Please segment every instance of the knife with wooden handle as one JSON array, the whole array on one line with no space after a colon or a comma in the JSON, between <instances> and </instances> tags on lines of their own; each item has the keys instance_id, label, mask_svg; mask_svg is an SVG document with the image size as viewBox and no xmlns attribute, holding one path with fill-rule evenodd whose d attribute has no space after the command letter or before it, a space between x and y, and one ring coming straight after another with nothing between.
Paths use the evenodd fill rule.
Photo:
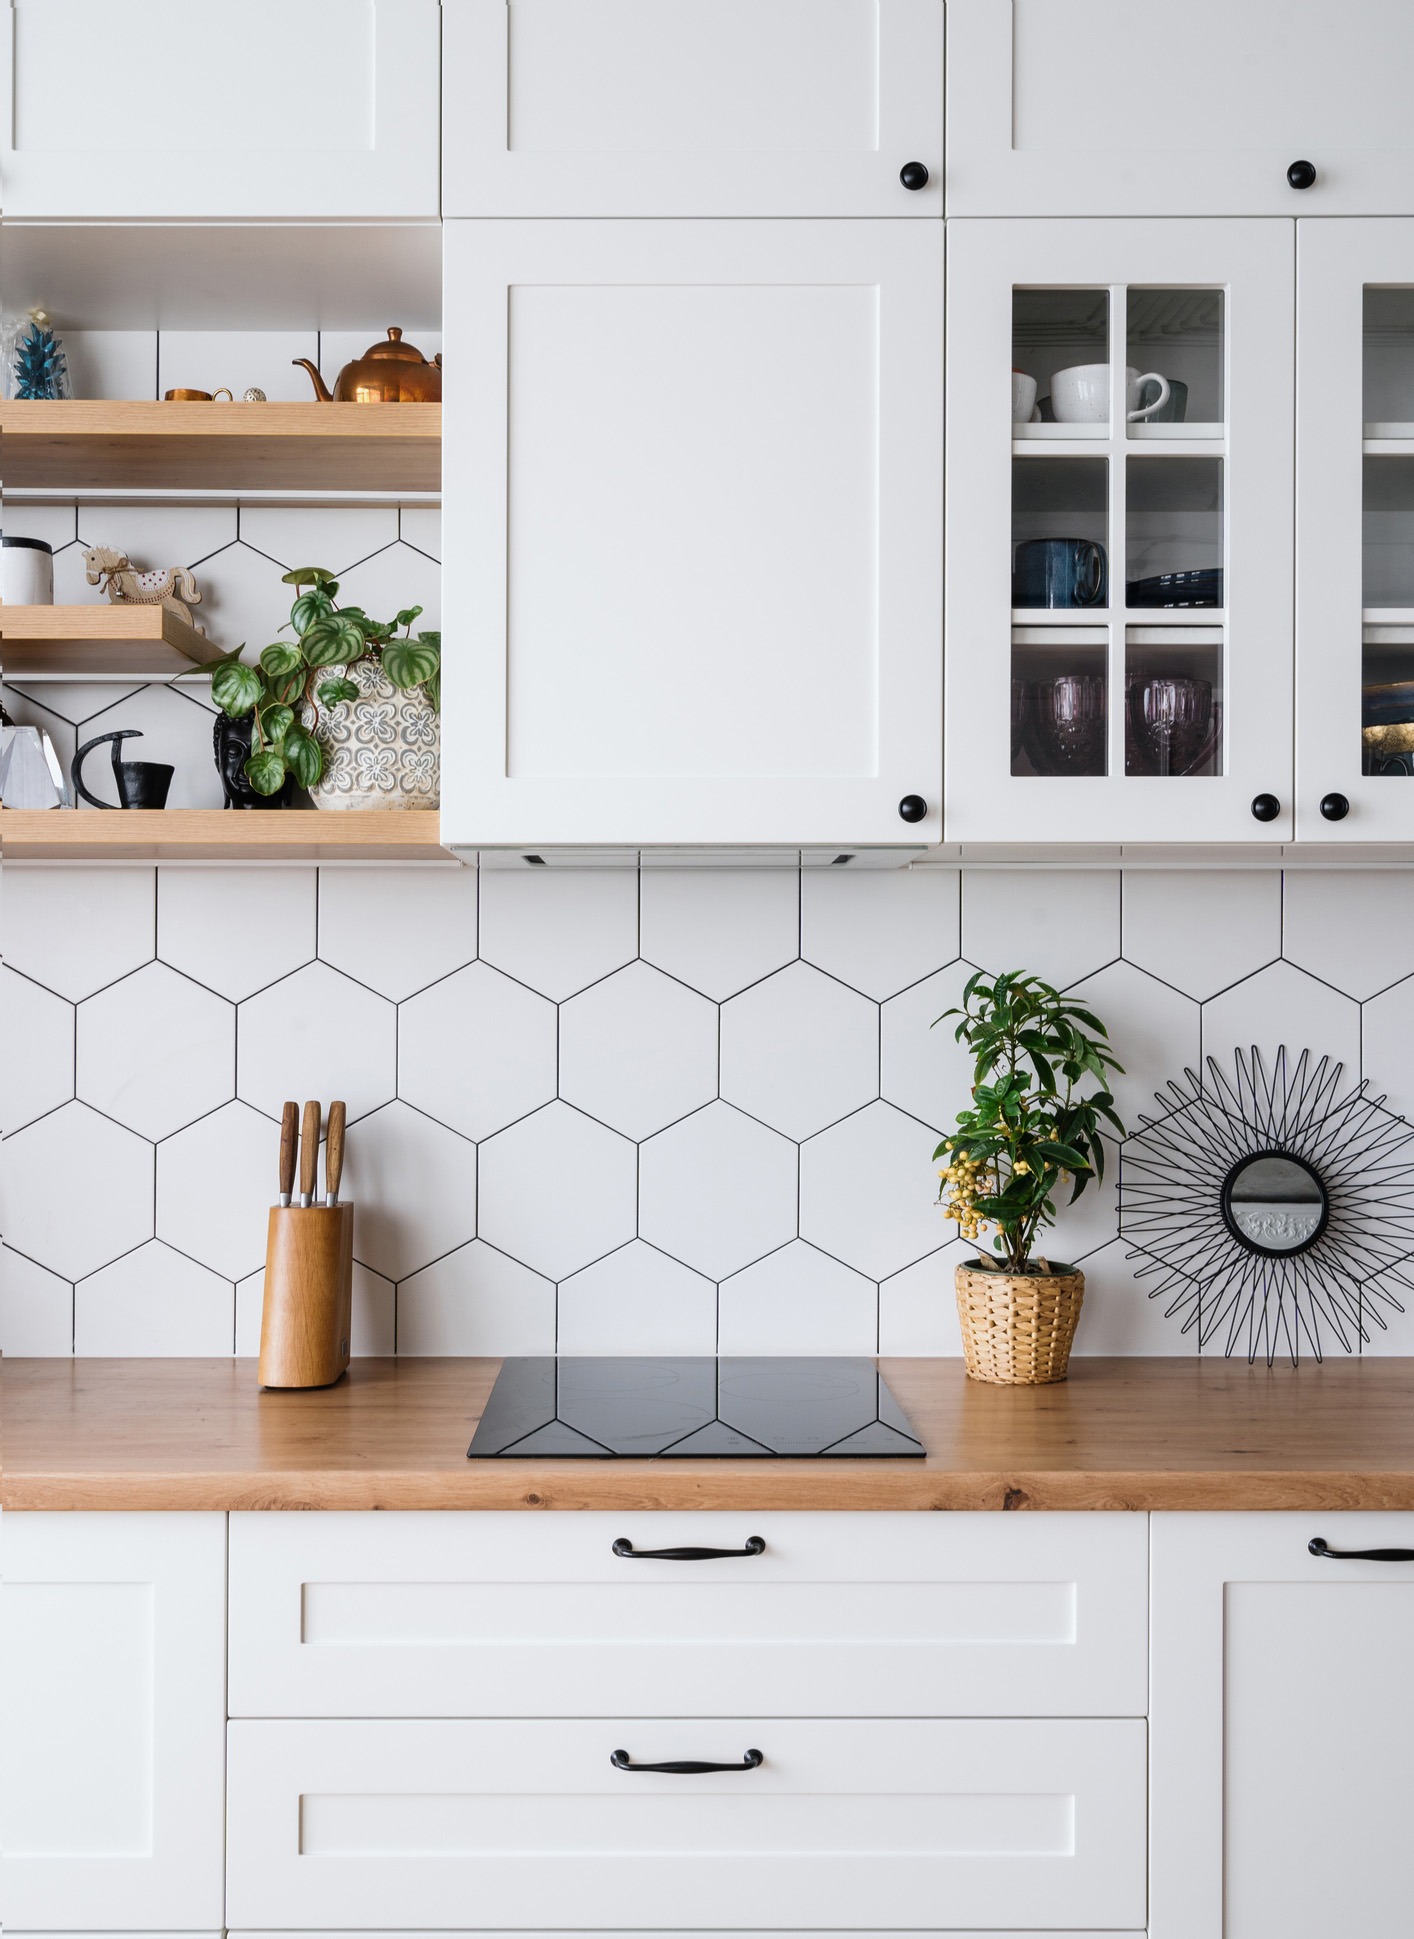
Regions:
<instances>
[{"instance_id":1,"label":"knife with wooden handle","mask_svg":"<svg viewBox=\"0 0 1414 1939\"><path fill-rule=\"evenodd\" d=\"M314 1101L306 1101L304 1109L300 1148L300 1207L307 1208L311 1207L316 1189L321 1121L321 1105Z\"/></svg>"},{"instance_id":2,"label":"knife with wooden handle","mask_svg":"<svg viewBox=\"0 0 1414 1939\"><path fill-rule=\"evenodd\" d=\"M327 1130L326 1159L326 1205L331 1208L337 1205L343 1163L346 1120L346 1104L336 1099L330 1106Z\"/></svg>"},{"instance_id":3,"label":"knife with wooden handle","mask_svg":"<svg viewBox=\"0 0 1414 1939\"><path fill-rule=\"evenodd\" d=\"M298 1105L293 1101L286 1101L282 1109L281 1135L279 1159L279 1203L281 1207L289 1207L292 1199L295 1175L298 1137Z\"/></svg>"}]
</instances>

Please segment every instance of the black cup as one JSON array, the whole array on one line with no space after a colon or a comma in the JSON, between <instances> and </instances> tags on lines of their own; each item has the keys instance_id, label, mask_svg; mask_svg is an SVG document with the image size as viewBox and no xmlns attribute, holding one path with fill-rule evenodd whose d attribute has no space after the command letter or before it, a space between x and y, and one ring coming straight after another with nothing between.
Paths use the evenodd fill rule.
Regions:
<instances>
[{"instance_id":1,"label":"black cup","mask_svg":"<svg viewBox=\"0 0 1414 1939\"><path fill-rule=\"evenodd\" d=\"M1107 601L1107 577L1105 548L1097 542L1078 538L1058 537L1022 541L1015 549L1012 604L1017 608L1085 608L1105 605Z\"/></svg>"}]
</instances>

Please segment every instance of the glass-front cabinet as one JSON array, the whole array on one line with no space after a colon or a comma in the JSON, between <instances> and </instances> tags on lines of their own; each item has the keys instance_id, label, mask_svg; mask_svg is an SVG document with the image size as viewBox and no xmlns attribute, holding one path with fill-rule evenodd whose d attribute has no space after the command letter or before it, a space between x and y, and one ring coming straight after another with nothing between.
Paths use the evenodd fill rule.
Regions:
<instances>
[{"instance_id":1,"label":"glass-front cabinet","mask_svg":"<svg viewBox=\"0 0 1414 1939\"><path fill-rule=\"evenodd\" d=\"M1292 838L1293 223L1278 220L960 221L949 224L947 589L945 825L949 839L974 842L1279 840Z\"/></svg>"},{"instance_id":2,"label":"glass-front cabinet","mask_svg":"<svg viewBox=\"0 0 1414 1939\"><path fill-rule=\"evenodd\" d=\"M1298 223L1297 762L1297 834L1302 840L1414 840L1414 220L1361 220Z\"/></svg>"}]
</instances>

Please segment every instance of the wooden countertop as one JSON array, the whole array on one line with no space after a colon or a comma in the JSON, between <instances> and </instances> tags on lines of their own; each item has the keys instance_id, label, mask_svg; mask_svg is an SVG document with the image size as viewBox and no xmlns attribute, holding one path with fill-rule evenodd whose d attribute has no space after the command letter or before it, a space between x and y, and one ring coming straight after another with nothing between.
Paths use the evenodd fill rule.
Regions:
<instances>
[{"instance_id":1,"label":"wooden countertop","mask_svg":"<svg viewBox=\"0 0 1414 1939\"><path fill-rule=\"evenodd\" d=\"M1076 1359L1068 1383L1043 1388L994 1388L968 1382L958 1360L882 1360L880 1366L929 1450L926 1460L468 1461L464 1453L500 1362L493 1359L364 1359L333 1389L297 1394L260 1392L253 1360L4 1360L1 1502L6 1509L875 1509L934 1510L1055 1509L1414 1509L1414 1359L1342 1360L1269 1370L1223 1359Z\"/></svg>"}]
</instances>

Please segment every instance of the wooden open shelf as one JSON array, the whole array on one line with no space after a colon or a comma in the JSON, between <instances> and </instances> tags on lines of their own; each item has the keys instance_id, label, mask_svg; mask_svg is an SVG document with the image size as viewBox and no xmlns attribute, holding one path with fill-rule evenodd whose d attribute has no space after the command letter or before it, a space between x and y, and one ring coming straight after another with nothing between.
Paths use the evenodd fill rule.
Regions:
<instances>
[{"instance_id":1,"label":"wooden open shelf","mask_svg":"<svg viewBox=\"0 0 1414 1939\"><path fill-rule=\"evenodd\" d=\"M0 606L0 676L15 682L34 676L109 676L113 678L169 679L221 657L225 650L164 606L104 603L69 606Z\"/></svg>"},{"instance_id":2,"label":"wooden open shelf","mask_svg":"<svg viewBox=\"0 0 1414 1939\"><path fill-rule=\"evenodd\" d=\"M0 409L4 490L209 490L226 492L296 490L439 492L441 481L441 404L201 403L65 400L6 402Z\"/></svg>"},{"instance_id":3,"label":"wooden open shelf","mask_svg":"<svg viewBox=\"0 0 1414 1939\"><path fill-rule=\"evenodd\" d=\"M349 860L452 861L439 842L439 814L434 810L254 810L16 811L0 809L0 852L5 859L216 860Z\"/></svg>"}]
</instances>

